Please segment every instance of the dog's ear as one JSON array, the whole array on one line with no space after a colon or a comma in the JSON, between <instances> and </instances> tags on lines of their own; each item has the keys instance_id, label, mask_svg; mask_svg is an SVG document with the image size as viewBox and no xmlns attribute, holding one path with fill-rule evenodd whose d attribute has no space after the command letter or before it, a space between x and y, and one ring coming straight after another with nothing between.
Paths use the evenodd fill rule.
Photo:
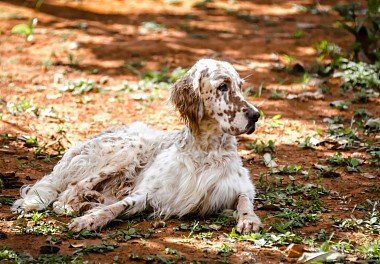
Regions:
<instances>
[{"instance_id":1,"label":"dog's ear","mask_svg":"<svg viewBox=\"0 0 380 264\"><path fill-rule=\"evenodd\" d=\"M189 127L192 133L199 133L199 125L201 120L203 116L203 103L200 96L201 82L203 71L191 69L187 73L174 84L171 90L171 95L170 100L171 102L179 112L181 117L184 121Z\"/></svg>"}]
</instances>

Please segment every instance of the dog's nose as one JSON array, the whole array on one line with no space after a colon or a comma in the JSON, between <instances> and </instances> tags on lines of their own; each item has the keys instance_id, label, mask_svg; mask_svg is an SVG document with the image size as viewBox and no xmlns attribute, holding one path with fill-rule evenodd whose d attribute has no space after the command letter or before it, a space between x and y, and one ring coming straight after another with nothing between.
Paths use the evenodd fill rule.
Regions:
<instances>
[{"instance_id":1,"label":"dog's nose","mask_svg":"<svg viewBox=\"0 0 380 264\"><path fill-rule=\"evenodd\" d=\"M251 108L247 108L246 111L246 116L248 120L255 122L257 122L260 117L260 115L259 111L255 110Z\"/></svg>"}]
</instances>

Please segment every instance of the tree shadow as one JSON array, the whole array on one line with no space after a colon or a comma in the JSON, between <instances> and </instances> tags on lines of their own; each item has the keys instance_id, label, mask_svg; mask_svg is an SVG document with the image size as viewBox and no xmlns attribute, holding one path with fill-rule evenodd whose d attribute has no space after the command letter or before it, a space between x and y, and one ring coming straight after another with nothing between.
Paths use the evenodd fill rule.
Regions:
<instances>
[{"instance_id":1,"label":"tree shadow","mask_svg":"<svg viewBox=\"0 0 380 264\"><path fill-rule=\"evenodd\" d=\"M114 76L121 76L129 73L120 62L130 63L137 59L149 62L167 60L169 65L183 66L187 67L201 57L209 57L227 60L245 60L261 54L269 54L274 52L283 53L290 52L286 49L278 48L279 40L285 48L287 44L293 45L294 41L293 35L295 23L305 21L305 13L299 12L277 15L260 14L255 16L257 21L253 23L247 16L243 16L220 9L195 9L193 14L182 14L166 12L157 13L151 12L124 15L116 12L107 14L88 10L81 6L56 5L45 1L38 12L53 17L48 21L40 20L40 26L67 29L78 29L78 23L82 21L88 23L88 28L82 32L90 36L90 40L83 41L79 40L80 46L95 57L96 63L84 61L77 67L82 70L90 70L96 68L103 74ZM139 28L145 21L155 21L165 26L169 33L150 33L146 35L139 34ZM33 8L33 3L20 0L4 0L9 4ZM307 40L299 40L300 44L308 46L313 42L317 42L317 37L310 35ZM301 50L291 50L292 55L305 58L310 57ZM312 16L307 19L319 23L320 16ZM113 62L112 66L103 66L101 61L108 61ZM108 36L106 41L94 41L98 38ZM291 1L282 1L280 6L287 6ZM265 1L258 1L258 5L265 4ZM327 37L332 37L334 33L327 33ZM206 15L208 21L203 21ZM277 6L273 2L271 6ZM318 31L323 29L314 29Z\"/></svg>"}]
</instances>

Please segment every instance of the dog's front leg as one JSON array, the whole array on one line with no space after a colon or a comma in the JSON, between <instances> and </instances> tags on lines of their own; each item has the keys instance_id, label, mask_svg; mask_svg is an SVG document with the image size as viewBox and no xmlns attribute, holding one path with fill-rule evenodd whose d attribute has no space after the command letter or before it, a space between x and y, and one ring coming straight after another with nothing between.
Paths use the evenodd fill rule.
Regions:
<instances>
[{"instance_id":1,"label":"dog's front leg","mask_svg":"<svg viewBox=\"0 0 380 264\"><path fill-rule=\"evenodd\" d=\"M240 194L238 198L237 210L238 212L237 224L236 228L237 232L242 233L248 233L253 231L257 231L262 225L262 224L258 216L254 213L253 206L252 202L250 200L247 195L243 194Z\"/></svg>"}]
</instances>

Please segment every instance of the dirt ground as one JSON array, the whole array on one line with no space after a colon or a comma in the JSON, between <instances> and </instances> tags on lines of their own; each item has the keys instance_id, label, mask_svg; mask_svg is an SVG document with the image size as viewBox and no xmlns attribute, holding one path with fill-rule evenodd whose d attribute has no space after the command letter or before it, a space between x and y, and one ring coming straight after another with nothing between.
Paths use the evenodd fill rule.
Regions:
<instances>
[{"instance_id":1,"label":"dirt ground","mask_svg":"<svg viewBox=\"0 0 380 264\"><path fill-rule=\"evenodd\" d=\"M380 117L379 99L375 98L366 103L350 105L349 110L343 111L328 106L331 101L350 98L352 93L340 94L340 78L320 78L331 91L321 99L272 99L274 93L297 94L318 89L313 77L308 83L300 81L303 76L275 69L276 65L289 63L289 57L293 58L306 68L312 65L317 57L315 44L322 40L327 40L347 49L354 40L349 34L335 26L338 16L334 11L326 11L339 1L321 1L320 12L312 12L295 7L314 4L312 0L286 1L269 0L249 1L215 1L204 7L194 7L195 1L153 1L45 0L38 11L34 9L34 1L2 0L0 6L0 172L3 177L4 185L0 192L3 198L17 199L20 185L31 184L51 171L62 153L74 142L96 134L108 127L126 124L140 120L158 129L171 130L180 129L183 125L167 101L168 89L143 89L132 91L125 89L126 81L131 84L139 81L139 72L170 70L180 67L187 68L203 57L229 60L243 77L248 75L244 89L258 91L260 87L265 87L259 95L246 92L248 99L264 113L257 131L252 135L239 136L239 151L258 189L257 213L264 221L264 230L278 234L272 224L280 208L266 206L265 194L273 191L273 185L284 188L290 183L301 185L311 184L323 186L329 193L319 196L323 209L317 218L289 231L305 239L315 237L324 229L332 241L348 241L357 246L379 236L379 231L367 232L354 226L350 229L339 228L332 219L363 218L375 208L380 199L379 165L371 162L364 148L341 150L345 157L352 155L364 160L359 171L349 172L343 167L337 167L338 177L321 178L313 164L327 165L327 158L337 152L330 144L324 144L312 149L299 147L308 135L318 137L326 133L327 126L323 119L327 117L342 116L344 126L348 128L356 109L364 108L375 117ZM148 261L150 255L158 263L294 263L298 260L286 252L287 243L261 246L256 242L232 239L230 233L235 224L227 217L194 218L172 219L161 224L142 215L130 221L117 222L103 230L97 237L81 240L48 231L41 234L20 232L15 229L20 223L18 216L10 212L10 202L4 202L0 207L0 244L26 256L38 258L42 246L58 236L62 238L57 244L60 255L71 255L79 249L104 242L118 242L118 247L106 253L87 253L82 258L92 263L127 263L135 261ZM278 165L301 165L303 173L273 175L265 165L261 154L247 146L255 140L275 141L275 149L272 154ZM59 90L65 83L79 79L91 80L103 90L77 95L72 92ZM16 24L25 23L32 17L39 18L31 41L10 31ZM108 238L109 234L134 227L142 233L123 240ZM44 220L67 223L71 218L49 215ZM30 105L11 113L10 103L18 104L24 100ZM375 142L379 139L377 134L366 134L360 129L358 133ZM36 137L38 146L25 140L24 136ZM142 23L153 20L156 26L151 29ZM348 254L352 261L360 260L360 254ZM295 242L306 249L309 245L303 242ZM301 36L296 36L296 31L302 31ZM317 245L325 241L316 239Z\"/></svg>"}]
</instances>

